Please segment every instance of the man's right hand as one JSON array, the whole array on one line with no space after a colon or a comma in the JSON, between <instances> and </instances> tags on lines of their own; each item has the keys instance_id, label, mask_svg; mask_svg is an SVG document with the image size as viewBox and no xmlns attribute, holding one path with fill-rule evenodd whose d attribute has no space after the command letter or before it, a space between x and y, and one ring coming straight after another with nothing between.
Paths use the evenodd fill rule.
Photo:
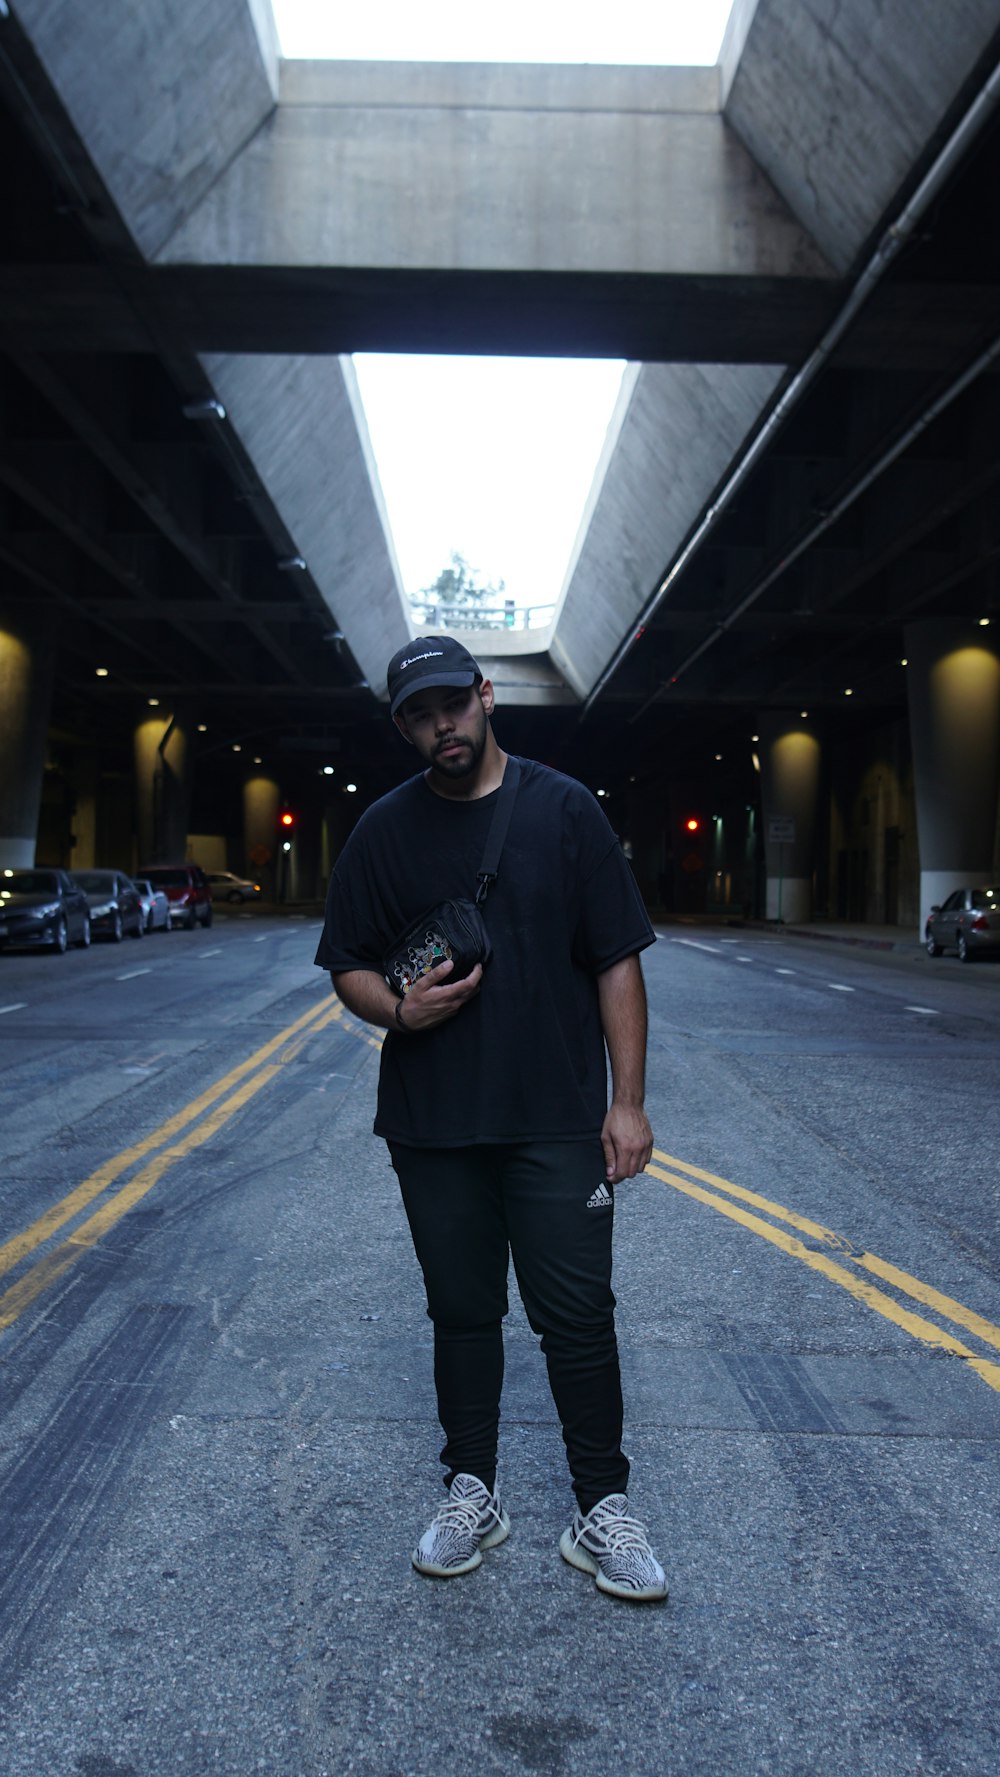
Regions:
<instances>
[{"instance_id":1,"label":"man's right hand","mask_svg":"<svg viewBox=\"0 0 1000 1777\"><path fill-rule=\"evenodd\" d=\"M483 972L481 964L476 964L470 974L452 983L448 978L454 967L452 960L445 960L415 982L401 1002L403 1026L414 1033L431 1029L453 1017L479 992Z\"/></svg>"}]
</instances>

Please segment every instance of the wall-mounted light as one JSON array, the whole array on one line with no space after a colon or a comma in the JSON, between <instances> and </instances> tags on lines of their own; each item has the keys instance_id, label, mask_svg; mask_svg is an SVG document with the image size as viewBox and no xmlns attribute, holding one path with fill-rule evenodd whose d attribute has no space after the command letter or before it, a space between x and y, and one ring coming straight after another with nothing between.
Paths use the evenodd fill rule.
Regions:
<instances>
[{"instance_id":1,"label":"wall-mounted light","mask_svg":"<svg viewBox=\"0 0 1000 1777\"><path fill-rule=\"evenodd\" d=\"M226 417L226 410L222 403L216 398L208 398L183 404L182 411L184 418L195 421L223 421Z\"/></svg>"},{"instance_id":2,"label":"wall-mounted light","mask_svg":"<svg viewBox=\"0 0 1000 1777\"><path fill-rule=\"evenodd\" d=\"M276 565L279 571L286 572L304 571L307 566L306 560L300 553L277 559Z\"/></svg>"}]
</instances>

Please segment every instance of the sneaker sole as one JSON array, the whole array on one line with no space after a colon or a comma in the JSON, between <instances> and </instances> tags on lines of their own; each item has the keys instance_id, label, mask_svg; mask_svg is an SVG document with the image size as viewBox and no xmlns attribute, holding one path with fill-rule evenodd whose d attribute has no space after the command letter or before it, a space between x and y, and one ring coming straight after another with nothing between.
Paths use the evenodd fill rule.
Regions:
<instances>
[{"instance_id":1,"label":"sneaker sole","mask_svg":"<svg viewBox=\"0 0 1000 1777\"><path fill-rule=\"evenodd\" d=\"M508 1538L511 1524L504 1513L499 1523L482 1537L472 1556L465 1562L447 1567L427 1561L420 1555L419 1548L415 1549L411 1557L412 1564L417 1571L426 1576L443 1578L458 1577L474 1570L481 1564L482 1556L481 1551L496 1547Z\"/></svg>"},{"instance_id":2,"label":"sneaker sole","mask_svg":"<svg viewBox=\"0 0 1000 1777\"><path fill-rule=\"evenodd\" d=\"M667 1588L650 1587L638 1589L625 1587L608 1580L596 1559L580 1544L574 1541L569 1528L562 1533L559 1545L560 1554L569 1565L594 1577L598 1588L608 1595L634 1602L666 1602L668 1597Z\"/></svg>"}]
</instances>

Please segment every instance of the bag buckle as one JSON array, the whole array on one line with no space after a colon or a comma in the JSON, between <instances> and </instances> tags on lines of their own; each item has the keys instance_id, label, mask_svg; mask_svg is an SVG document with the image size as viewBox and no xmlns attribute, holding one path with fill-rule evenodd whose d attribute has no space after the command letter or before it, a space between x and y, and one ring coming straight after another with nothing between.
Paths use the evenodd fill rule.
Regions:
<instances>
[{"instance_id":1,"label":"bag buckle","mask_svg":"<svg viewBox=\"0 0 1000 1777\"><path fill-rule=\"evenodd\" d=\"M480 905L486 900L490 887L496 880L496 872L479 871L477 875L479 884L475 899L476 905Z\"/></svg>"}]
</instances>

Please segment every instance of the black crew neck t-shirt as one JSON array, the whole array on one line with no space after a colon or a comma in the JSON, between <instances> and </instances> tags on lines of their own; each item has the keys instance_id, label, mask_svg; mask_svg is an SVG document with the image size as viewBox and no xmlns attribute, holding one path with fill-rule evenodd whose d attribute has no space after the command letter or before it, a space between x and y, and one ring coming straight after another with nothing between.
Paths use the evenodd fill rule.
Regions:
<instances>
[{"instance_id":1,"label":"black crew neck t-shirt","mask_svg":"<svg viewBox=\"0 0 1000 1777\"><path fill-rule=\"evenodd\" d=\"M375 1133L404 1145L435 1147L526 1141L589 1139L600 1132L607 1106L607 1070L596 983L597 974L656 940L628 864L600 805L580 783L533 761L520 760L521 776L498 874L483 910L494 950L479 993L454 1018L429 1031L408 1035L390 1030L383 1045ZM363 815L333 869L316 964L335 973L360 969L382 974L382 958L398 933L441 899L475 895L476 880L498 792L467 802L439 797L420 774L379 800Z\"/></svg>"}]
</instances>

